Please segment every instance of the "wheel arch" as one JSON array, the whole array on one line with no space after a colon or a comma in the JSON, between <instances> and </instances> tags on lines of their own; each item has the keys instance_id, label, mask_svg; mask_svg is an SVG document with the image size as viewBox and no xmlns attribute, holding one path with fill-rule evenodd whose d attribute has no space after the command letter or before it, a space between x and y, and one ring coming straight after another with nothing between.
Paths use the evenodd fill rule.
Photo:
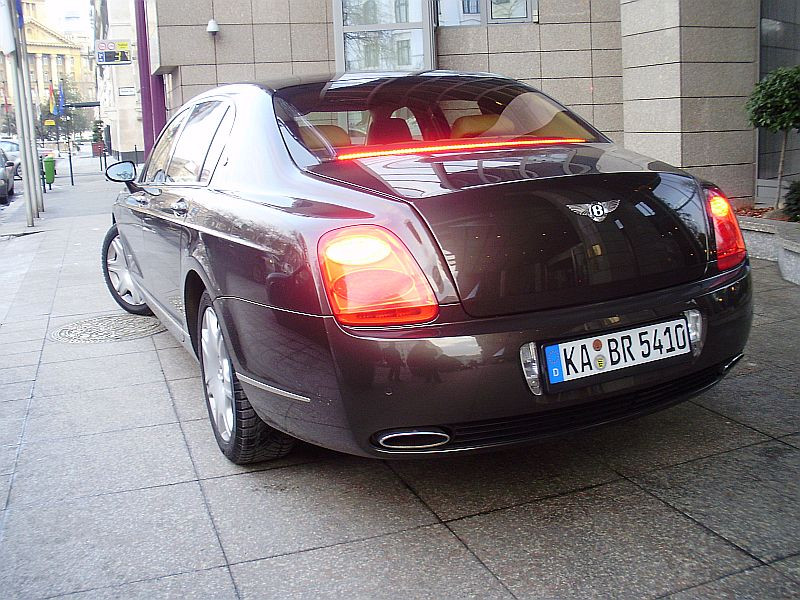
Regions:
<instances>
[{"instance_id":1,"label":"wheel arch","mask_svg":"<svg viewBox=\"0 0 800 600\"><path fill-rule=\"evenodd\" d=\"M189 334L192 347L197 356L199 351L197 325L199 303L204 291L211 293L211 288L208 284L206 278L202 275L200 271L194 268L190 268L187 272L184 281L183 298L185 315L187 330Z\"/></svg>"}]
</instances>

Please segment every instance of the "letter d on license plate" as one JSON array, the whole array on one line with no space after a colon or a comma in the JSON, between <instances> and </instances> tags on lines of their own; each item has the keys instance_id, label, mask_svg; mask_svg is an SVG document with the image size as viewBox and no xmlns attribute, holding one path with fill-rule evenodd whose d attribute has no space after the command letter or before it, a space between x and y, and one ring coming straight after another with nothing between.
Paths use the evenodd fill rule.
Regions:
<instances>
[{"instance_id":1,"label":"letter d on license plate","mask_svg":"<svg viewBox=\"0 0 800 600\"><path fill-rule=\"evenodd\" d=\"M674 320L627 330L546 346L544 349L549 383L555 384L598 375L605 373L686 354L691 352L687 323L683 317Z\"/></svg>"}]
</instances>

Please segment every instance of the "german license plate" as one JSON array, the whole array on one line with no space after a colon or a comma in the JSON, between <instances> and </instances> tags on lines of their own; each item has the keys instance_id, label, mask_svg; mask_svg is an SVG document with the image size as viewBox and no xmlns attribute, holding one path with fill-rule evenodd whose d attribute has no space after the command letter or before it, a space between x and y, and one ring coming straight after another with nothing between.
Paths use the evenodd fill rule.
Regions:
<instances>
[{"instance_id":1,"label":"german license plate","mask_svg":"<svg viewBox=\"0 0 800 600\"><path fill-rule=\"evenodd\" d=\"M691 352L686 318L679 318L674 320L617 332L546 346L544 349L549 383L554 384L585 378L682 355Z\"/></svg>"}]
</instances>

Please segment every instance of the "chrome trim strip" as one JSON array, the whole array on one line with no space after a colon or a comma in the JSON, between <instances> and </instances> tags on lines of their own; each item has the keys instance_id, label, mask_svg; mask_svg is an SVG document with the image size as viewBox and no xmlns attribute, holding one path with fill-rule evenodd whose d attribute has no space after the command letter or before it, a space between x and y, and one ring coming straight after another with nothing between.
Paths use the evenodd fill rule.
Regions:
<instances>
[{"instance_id":1,"label":"chrome trim strip","mask_svg":"<svg viewBox=\"0 0 800 600\"><path fill-rule=\"evenodd\" d=\"M319 318L333 318L333 315L325 315L308 313L274 306L235 296L221 295L216 298L216 300L234 300L254 305L259 307L291 314Z\"/></svg>"},{"instance_id":2,"label":"chrome trim strip","mask_svg":"<svg viewBox=\"0 0 800 600\"><path fill-rule=\"evenodd\" d=\"M741 360L744 356L744 354L740 353L722 366L721 371L722 373L726 373Z\"/></svg>"},{"instance_id":3,"label":"chrome trim strip","mask_svg":"<svg viewBox=\"0 0 800 600\"><path fill-rule=\"evenodd\" d=\"M308 403L312 402L310 398L289 392L272 386L243 375L237 372L237 378L241 381L263 390L294 400Z\"/></svg>"}]
</instances>

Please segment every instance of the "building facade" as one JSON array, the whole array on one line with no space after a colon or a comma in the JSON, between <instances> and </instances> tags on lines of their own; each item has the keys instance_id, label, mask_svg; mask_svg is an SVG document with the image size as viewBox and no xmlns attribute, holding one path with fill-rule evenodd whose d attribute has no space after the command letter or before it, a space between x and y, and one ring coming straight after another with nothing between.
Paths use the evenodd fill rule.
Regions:
<instances>
[{"instance_id":1,"label":"building facade","mask_svg":"<svg viewBox=\"0 0 800 600\"><path fill-rule=\"evenodd\" d=\"M777 161L773 136L758 133L748 124L743 104L760 76L780 65L797 64L800 57L800 4L795 0L471 0L196 0L190 3L173 0L148 0L148 32L152 72L164 75L168 110L173 110L198 93L220 84L332 70L406 70L433 68L496 72L525 81L549 94L600 128L620 144L719 183L738 203L751 203L757 190L767 196ZM796 131L792 137L786 172L790 178L800 177L800 153ZM206 30L211 18L220 26L216 36Z\"/></svg>"},{"instance_id":2,"label":"building facade","mask_svg":"<svg viewBox=\"0 0 800 600\"><path fill-rule=\"evenodd\" d=\"M132 63L113 65L97 65L97 97L100 104L100 118L103 123L106 148L113 157L119 160L131 160L138 162L144 158L144 147L140 85L137 60L138 52L134 22L134 6L132 0L95 0L93 5L94 9L94 36L96 40L120 40L130 42Z\"/></svg>"},{"instance_id":3,"label":"building facade","mask_svg":"<svg viewBox=\"0 0 800 600\"><path fill-rule=\"evenodd\" d=\"M73 82L83 100L94 100L96 88L94 74L94 52L90 51L88 39L63 30L60 23L52 21L45 7L45 0L23 0L22 5L24 14L33 101L37 107L48 101L51 83L57 91L60 79L68 79ZM6 60L4 55L0 55L0 80L5 104L4 111L10 114L15 103L11 81L11 65Z\"/></svg>"}]
</instances>

